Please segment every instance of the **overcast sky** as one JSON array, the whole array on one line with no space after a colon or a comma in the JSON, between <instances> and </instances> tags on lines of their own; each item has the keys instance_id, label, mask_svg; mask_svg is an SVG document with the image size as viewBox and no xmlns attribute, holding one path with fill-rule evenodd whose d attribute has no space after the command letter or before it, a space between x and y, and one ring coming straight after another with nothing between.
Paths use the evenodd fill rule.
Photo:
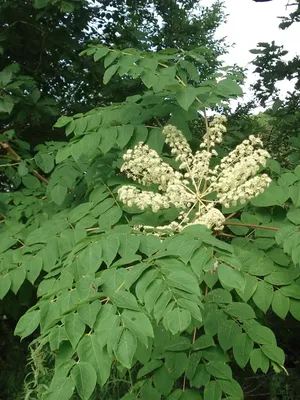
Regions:
<instances>
[{"instance_id":1,"label":"overcast sky","mask_svg":"<svg viewBox=\"0 0 300 400\"><path fill-rule=\"evenodd\" d=\"M280 21L277 16L287 16L295 7L285 7L289 0L275 0L263 3L257 3L252 0L223 0L228 16L227 23L221 26L216 34L221 37L227 36L228 43L235 43L235 47L229 50L229 54L223 57L227 66L236 63L241 66L248 66L249 70L248 75L248 80L245 90L247 99L250 95L247 86L255 80L255 75L251 72L251 61L255 56L250 53L249 50L255 48L258 42L271 42L273 39L277 45L282 45L290 52L285 58L291 58L300 52L299 46L300 30L300 24L295 23L289 28L281 31L278 27ZM292 83L285 82L280 85L282 97L285 93L293 87ZM212 0L202 0L201 4L209 6L215 1Z\"/></svg>"}]
</instances>

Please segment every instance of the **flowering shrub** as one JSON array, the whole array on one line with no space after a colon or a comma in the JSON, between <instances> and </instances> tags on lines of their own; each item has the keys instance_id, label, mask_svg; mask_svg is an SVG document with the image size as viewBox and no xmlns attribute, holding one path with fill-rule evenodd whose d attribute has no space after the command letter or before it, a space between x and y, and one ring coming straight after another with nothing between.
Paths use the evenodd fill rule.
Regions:
<instances>
[{"instance_id":1,"label":"flowering shrub","mask_svg":"<svg viewBox=\"0 0 300 400\"><path fill-rule=\"evenodd\" d=\"M20 296L20 302L28 308L16 324L15 335L32 339L32 373L26 385L26 398L48 400L71 399L75 391L81 399L106 398L113 375L124 385L121 395L123 400L222 400L240 400L244 398L243 390L232 371L249 365L254 372L285 371L285 356L272 331L265 324L263 316L270 308L282 320L289 314L300 321L300 239L300 168L283 172L261 147L260 140L252 136L219 160L218 152L225 132L224 117L215 117L204 135L200 148L193 154L187 140L193 137L188 125L209 107L240 95L241 90L232 71L221 79L200 80L191 61L198 58L201 51L144 53L130 49L122 51L92 45L87 51L89 56L97 53L97 60L106 59L104 81L108 82L114 74L141 80L146 90L119 103L96 109L86 113L60 117L55 126L65 129L69 141L40 145L34 159L25 151L16 151L18 142L9 134L0 134L5 154L1 165L4 172L15 184L15 191L1 193L0 292L1 306L5 313L10 311L13 296ZM160 238L132 228L139 225L169 227L175 234ZM163 161L165 144L170 148L176 160ZM273 181L265 174L259 174L261 168L268 169ZM43 360L49 360L50 368L43 368ZM46 370L50 376L37 379Z\"/></svg>"},{"instance_id":2,"label":"flowering shrub","mask_svg":"<svg viewBox=\"0 0 300 400\"><path fill-rule=\"evenodd\" d=\"M148 146L142 143L138 143L133 150L128 150L123 157L125 161L121 169L128 177L145 186L157 185L159 192L147 191L138 189L134 186L122 186L118 191L120 199L129 206L135 205L142 210L150 206L154 212L174 206L185 210L180 213L181 223L173 221L168 225L160 228L180 231L186 226L194 224L203 224L216 230L222 230L225 217L220 210L216 208L217 202L225 207L236 206L238 202L244 204L264 191L271 181L267 175L255 176L261 167L266 167L266 160L270 157L267 151L261 149L262 143L260 139L252 136L245 140L226 156L221 159L220 164L212 168L210 167L212 157L219 155L214 148L216 143L221 144L222 136L226 131L224 124L226 117L222 116L215 116L200 145L203 150L198 150L194 155L183 133L171 125L167 125L162 131L170 148L172 153L180 163L179 168L182 172L175 171L171 166L164 162L155 150L151 150Z\"/></svg>"}]
</instances>

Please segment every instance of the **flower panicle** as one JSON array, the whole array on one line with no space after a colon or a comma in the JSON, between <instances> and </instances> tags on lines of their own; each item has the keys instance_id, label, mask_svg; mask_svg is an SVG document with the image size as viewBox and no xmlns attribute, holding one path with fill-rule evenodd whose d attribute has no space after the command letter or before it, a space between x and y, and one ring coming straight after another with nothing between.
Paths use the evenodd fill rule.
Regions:
<instances>
[{"instance_id":1,"label":"flower panicle","mask_svg":"<svg viewBox=\"0 0 300 400\"><path fill-rule=\"evenodd\" d=\"M225 207L235 206L239 203L243 204L263 192L272 180L266 174L258 175L261 167L265 167L267 160L270 156L268 152L262 148L262 140L252 135L240 144L226 156L222 158L219 164L212 169L210 165L212 157L217 154L214 146L222 141L223 135L226 131L225 123L227 118L223 116L215 116L209 126L198 151L194 155L182 132L172 125L165 126L163 130L165 141L171 149L171 153L176 156L176 160L181 162L179 169L185 171L181 172L175 170L160 157L155 150L141 142L124 154L124 163L121 169L128 177L137 183L146 186L157 185L157 191L141 190L134 186L122 186L118 192L120 200L130 207L135 206L142 210L151 207L153 212L171 207L184 210L179 214L178 222L174 221L164 228L178 231L191 224L203 224L212 229L223 229L225 218L221 211L216 207L218 203Z\"/></svg>"}]
</instances>

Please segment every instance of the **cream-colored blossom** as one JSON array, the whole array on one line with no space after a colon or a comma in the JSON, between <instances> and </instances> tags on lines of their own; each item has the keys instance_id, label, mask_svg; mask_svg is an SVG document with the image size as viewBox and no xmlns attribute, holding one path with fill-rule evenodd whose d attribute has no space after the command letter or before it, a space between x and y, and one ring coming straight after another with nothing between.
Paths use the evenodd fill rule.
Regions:
<instances>
[{"instance_id":1,"label":"cream-colored blossom","mask_svg":"<svg viewBox=\"0 0 300 400\"><path fill-rule=\"evenodd\" d=\"M165 141L171 148L171 153L175 155L176 155L176 161L181 160L179 161L186 162L192 154L192 151L186 139L180 130L179 130L174 126L170 125L166 125L163 130L163 133L165 137Z\"/></svg>"},{"instance_id":2,"label":"cream-colored blossom","mask_svg":"<svg viewBox=\"0 0 300 400\"><path fill-rule=\"evenodd\" d=\"M172 125L167 125L163 130L166 140L177 160L181 162L179 167L182 173L175 170L168 164L163 161L156 151L141 142L123 155L125 161L121 169L128 177L145 186L156 185L159 192L140 190L133 186L122 186L118 192L121 201L130 206L134 205L143 210L150 206L155 213L161 209L166 209L172 206L182 210L179 215L178 221L173 221L169 225L155 228L159 231L169 229L175 232L182 230L186 226L196 224L203 224L212 229L218 230L223 229L225 217L216 206L220 204L226 207L234 206L239 203L243 204L263 192L272 180L265 174L257 175L261 167L264 167L269 156L268 152L263 149L261 140L253 135L245 140L226 156L222 158L219 164L211 169L211 158L217 154L213 147L221 142L226 129L224 125L226 117L216 115L209 126L198 151L193 154L189 145L182 132ZM214 193L214 197L206 198Z\"/></svg>"}]
</instances>

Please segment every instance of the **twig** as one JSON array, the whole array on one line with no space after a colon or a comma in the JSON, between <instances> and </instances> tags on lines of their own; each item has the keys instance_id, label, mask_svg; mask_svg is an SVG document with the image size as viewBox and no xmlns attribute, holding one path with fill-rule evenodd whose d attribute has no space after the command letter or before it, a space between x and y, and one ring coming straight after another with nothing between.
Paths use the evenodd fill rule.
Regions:
<instances>
[{"instance_id":1,"label":"twig","mask_svg":"<svg viewBox=\"0 0 300 400\"><path fill-rule=\"evenodd\" d=\"M251 224L241 223L226 221L228 222L224 222L224 225L231 226L249 227L251 228L258 229L263 229L268 230L277 231L281 228L276 227L272 227L261 225Z\"/></svg>"},{"instance_id":2,"label":"twig","mask_svg":"<svg viewBox=\"0 0 300 400\"><path fill-rule=\"evenodd\" d=\"M32 172L32 176L33 175L36 177L42 182L48 185L49 183L49 181L35 170L33 170Z\"/></svg>"},{"instance_id":3,"label":"twig","mask_svg":"<svg viewBox=\"0 0 300 400\"><path fill-rule=\"evenodd\" d=\"M6 143L0 142L0 146L4 149L14 157L14 161L20 161L21 159L17 153L12 149L10 145Z\"/></svg>"},{"instance_id":4,"label":"twig","mask_svg":"<svg viewBox=\"0 0 300 400\"><path fill-rule=\"evenodd\" d=\"M15 161L15 163L8 164L4 164L0 165L0 167L8 166L7 167L18 165L22 160L20 156L14 151L8 143L6 143L0 142L0 146L13 156L13 161ZM48 180L35 170L33 170L32 173L32 175L36 177L42 182L46 184L50 183L49 182Z\"/></svg>"}]
</instances>

